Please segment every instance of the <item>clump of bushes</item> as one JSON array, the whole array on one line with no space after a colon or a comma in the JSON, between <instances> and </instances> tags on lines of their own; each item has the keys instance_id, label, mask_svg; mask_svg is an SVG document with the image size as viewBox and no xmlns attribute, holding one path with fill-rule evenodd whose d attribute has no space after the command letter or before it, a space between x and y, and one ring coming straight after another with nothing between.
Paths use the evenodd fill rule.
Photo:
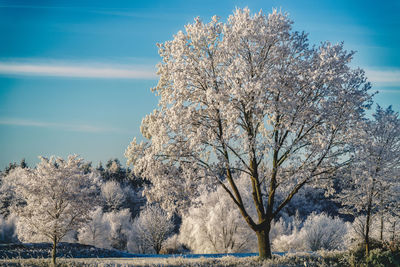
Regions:
<instances>
[{"instance_id":1,"label":"clump of bushes","mask_svg":"<svg viewBox=\"0 0 400 267\"><path fill-rule=\"evenodd\" d=\"M303 227L298 226L292 227L292 231L288 234L282 234L273 240L273 248L278 251L307 251L330 250L340 250L345 249L345 240L348 229L348 225L339 218L330 217L325 213L315 214L317 213L311 213L307 218L304 223L300 223Z\"/></svg>"},{"instance_id":2,"label":"clump of bushes","mask_svg":"<svg viewBox=\"0 0 400 267\"><path fill-rule=\"evenodd\" d=\"M368 257L365 257L365 243L361 242L354 248L348 251L342 261L344 265L345 264L351 266L362 266L391 267L400 266L400 240L394 240L389 242L383 241L384 242L374 239L370 239L370 251Z\"/></svg>"}]
</instances>

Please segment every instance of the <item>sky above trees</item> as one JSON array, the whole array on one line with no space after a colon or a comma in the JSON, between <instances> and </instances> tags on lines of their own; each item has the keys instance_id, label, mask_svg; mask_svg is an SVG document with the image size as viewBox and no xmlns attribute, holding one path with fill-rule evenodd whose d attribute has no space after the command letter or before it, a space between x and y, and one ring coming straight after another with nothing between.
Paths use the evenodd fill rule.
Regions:
<instances>
[{"instance_id":1,"label":"sky above trees","mask_svg":"<svg viewBox=\"0 0 400 267\"><path fill-rule=\"evenodd\" d=\"M198 15L207 23L213 15L219 15L224 22L235 8L249 7L252 13L262 10L269 14L274 7L288 12L294 23L294 29L303 30L309 33L310 42L317 45L322 41L328 40L334 43L344 41L345 49L357 51L351 64L365 69L374 90L379 91L374 100L383 107L392 104L395 111L400 111L400 56L398 52L400 20L400 3L394 0L377 2L373 1L297 1L290 0L276 1L109 1L4 1L0 2L0 122L0 168L4 168L10 162L26 158L32 167L38 161L37 156L66 155L76 153L95 163L117 157L124 161L123 153L133 136L140 136L139 129L142 118L156 107L158 99L148 90L157 84L158 77L155 73L155 64L160 61L156 44L170 40Z\"/></svg>"}]
</instances>

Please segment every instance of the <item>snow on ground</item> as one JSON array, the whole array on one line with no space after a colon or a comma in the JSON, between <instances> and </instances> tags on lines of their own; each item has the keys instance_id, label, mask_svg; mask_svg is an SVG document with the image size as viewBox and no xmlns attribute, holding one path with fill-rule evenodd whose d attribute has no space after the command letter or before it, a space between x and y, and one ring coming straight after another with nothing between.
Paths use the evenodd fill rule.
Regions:
<instances>
[{"instance_id":1,"label":"snow on ground","mask_svg":"<svg viewBox=\"0 0 400 267\"><path fill-rule=\"evenodd\" d=\"M342 266L338 260L337 254L326 258L306 253L305 254L301 254L282 256L274 256L272 260L260 261L256 256L248 257L242 257L226 256L218 258L210 258L200 257L196 258L172 257L149 257L127 258L60 258L57 260L58 266L62 266L111 267L115 266L122 267L135 266L139 267L143 266L161 266L165 267L192 266L200 267L213 266L238 267L253 267L260 266L264 267L297 266L317 266L315 267L324 266ZM14 259L6 260L2 259L0 262L0 266L50 266L50 259Z\"/></svg>"},{"instance_id":2,"label":"snow on ground","mask_svg":"<svg viewBox=\"0 0 400 267\"><path fill-rule=\"evenodd\" d=\"M93 258L134 257L134 254L123 252L116 250L111 250L98 248L88 245L79 244L75 243L68 243L60 242L57 247L57 257L72 258ZM48 243L20 243L18 244L0 244L0 259L23 258L21 259L38 258L46 258L50 257L52 246L52 244Z\"/></svg>"},{"instance_id":3,"label":"snow on ground","mask_svg":"<svg viewBox=\"0 0 400 267\"><path fill-rule=\"evenodd\" d=\"M205 266L228 266L237 267L242 266L246 267L261 266L306 266L337 266L338 254L333 253L331 256L322 256L317 253L274 253L273 260L263 261L259 261L257 253L206 254L200 254L144 255L127 253L115 250L100 249L92 246L69 243L60 243L58 247L58 266L79 266L108 267L116 266L120 267L127 266L196 266L200 267ZM38 243L34 244L4 244L0 245L0 266L50 266L50 258L51 244L47 243Z\"/></svg>"},{"instance_id":4,"label":"snow on ground","mask_svg":"<svg viewBox=\"0 0 400 267\"><path fill-rule=\"evenodd\" d=\"M165 255L145 254L134 254L115 250L103 249L92 246L75 243L68 243L60 242L57 247L57 257L68 258L176 258L178 257L191 259L204 258L213 258L234 257L238 258L258 256L258 253L230 253L208 254L169 254ZM21 258L25 259L34 258L46 258L50 257L52 246L50 243L21 243L19 244L0 244L0 259L4 259ZM275 252L274 255L283 255L286 253L280 252Z\"/></svg>"}]
</instances>

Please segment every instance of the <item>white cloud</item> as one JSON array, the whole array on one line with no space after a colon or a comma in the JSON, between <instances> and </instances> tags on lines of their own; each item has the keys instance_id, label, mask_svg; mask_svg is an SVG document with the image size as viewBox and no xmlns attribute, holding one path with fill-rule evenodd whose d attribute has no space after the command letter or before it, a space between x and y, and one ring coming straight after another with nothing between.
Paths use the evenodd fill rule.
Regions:
<instances>
[{"instance_id":1,"label":"white cloud","mask_svg":"<svg viewBox=\"0 0 400 267\"><path fill-rule=\"evenodd\" d=\"M60 129L70 131L78 132L99 133L112 132L116 133L117 132L122 132L121 130L114 128L107 127L107 128L103 127L99 127L91 125L85 124L76 124L56 123L39 121L19 119L11 119L5 118L7 119L0 119L0 125L22 126L29 127L36 127L47 128Z\"/></svg>"},{"instance_id":2,"label":"white cloud","mask_svg":"<svg viewBox=\"0 0 400 267\"><path fill-rule=\"evenodd\" d=\"M86 78L115 79L157 79L156 73L153 67L145 66L130 66L95 64L88 65L78 64L73 65L54 62L48 63L32 63L10 62L0 62L0 74L20 75L41 76L67 77Z\"/></svg>"},{"instance_id":3,"label":"white cloud","mask_svg":"<svg viewBox=\"0 0 400 267\"><path fill-rule=\"evenodd\" d=\"M376 85L385 86L399 86L400 88L400 71L399 69L379 70L375 70L367 69L365 71L369 81Z\"/></svg>"}]
</instances>

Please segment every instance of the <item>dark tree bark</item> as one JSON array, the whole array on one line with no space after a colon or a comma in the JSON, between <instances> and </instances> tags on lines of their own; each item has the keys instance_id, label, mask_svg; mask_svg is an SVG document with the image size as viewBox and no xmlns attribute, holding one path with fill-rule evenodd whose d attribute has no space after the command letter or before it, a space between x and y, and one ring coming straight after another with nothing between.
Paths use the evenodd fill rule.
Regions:
<instances>
[{"instance_id":1,"label":"dark tree bark","mask_svg":"<svg viewBox=\"0 0 400 267\"><path fill-rule=\"evenodd\" d=\"M372 197L370 197L368 204L366 220L365 231L365 251L366 257L368 257L370 249L369 235L370 229L371 214L372 208ZM373 191L373 189L371 192L371 196Z\"/></svg>"},{"instance_id":2,"label":"dark tree bark","mask_svg":"<svg viewBox=\"0 0 400 267\"><path fill-rule=\"evenodd\" d=\"M259 257L262 259L267 259L272 257L270 241L269 237L269 233L270 229L264 229L266 230L257 231L256 234L258 241Z\"/></svg>"},{"instance_id":3,"label":"dark tree bark","mask_svg":"<svg viewBox=\"0 0 400 267\"><path fill-rule=\"evenodd\" d=\"M56 266L56 248L58 241L56 236L54 236L53 239L52 254L52 258L51 261L52 259L51 263L52 261L52 266Z\"/></svg>"},{"instance_id":4,"label":"dark tree bark","mask_svg":"<svg viewBox=\"0 0 400 267\"><path fill-rule=\"evenodd\" d=\"M383 237L384 223L383 213L381 214L380 223L380 240L383 241Z\"/></svg>"}]
</instances>

